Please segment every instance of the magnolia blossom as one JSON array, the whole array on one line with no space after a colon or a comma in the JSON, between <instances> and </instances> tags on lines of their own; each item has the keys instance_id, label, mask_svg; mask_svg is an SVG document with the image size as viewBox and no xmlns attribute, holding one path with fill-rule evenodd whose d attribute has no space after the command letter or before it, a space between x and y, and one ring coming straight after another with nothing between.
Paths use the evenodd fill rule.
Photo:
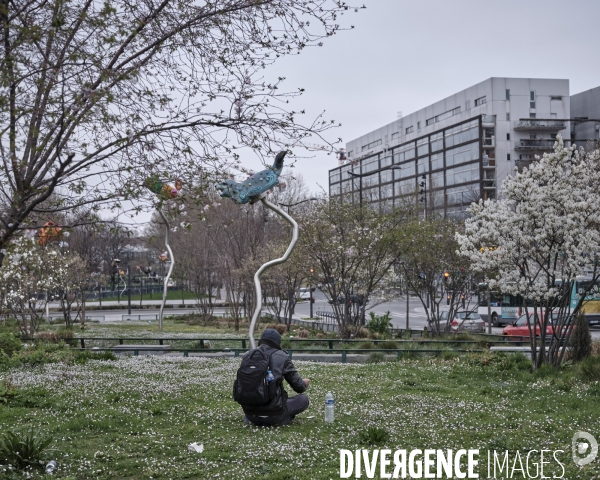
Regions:
<instances>
[{"instance_id":1,"label":"magnolia blossom","mask_svg":"<svg viewBox=\"0 0 600 480\"><path fill-rule=\"evenodd\" d=\"M503 183L501 197L499 201L489 200L473 204L470 210L472 216L466 221L464 234L457 234L461 254L469 257L475 270L488 275L490 287L506 293L518 294L537 302L550 300L557 295L557 285L574 279L596 262L596 252L600 252L600 180L597 173L600 162L600 151L585 152L574 147L566 148L559 136L553 153L546 154L520 173L507 177Z\"/></svg>"}]
</instances>

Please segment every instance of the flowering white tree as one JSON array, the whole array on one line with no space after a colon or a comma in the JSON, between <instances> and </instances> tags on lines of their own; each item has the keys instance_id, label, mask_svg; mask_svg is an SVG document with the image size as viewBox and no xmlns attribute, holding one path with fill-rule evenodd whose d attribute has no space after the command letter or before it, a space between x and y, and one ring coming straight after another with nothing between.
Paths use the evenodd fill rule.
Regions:
<instances>
[{"instance_id":1,"label":"flowering white tree","mask_svg":"<svg viewBox=\"0 0 600 480\"><path fill-rule=\"evenodd\" d=\"M494 278L488 278L490 287L506 293L522 295L524 312L541 323L537 340L533 318L529 325L533 361L536 368L547 362L557 367L562 361L571 330L568 326L573 324L573 318L581 309L588 291L593 288L599 275L597 254L600 250L600 179L597 174L600 163L600 150L588 151L566 148L559 137L552 153L545 154L521 173L516 173L504 181L501 199L497 201L490 200L473 204L470 211L473 216L466 221L465 234L457 234L461 253L470 258L474 269L487 276L494 271ZM581 292L575 305L571 305L570 296L576 277L586 274L588 288ZM552 337L546 349L546 341L548 336ZM529 307L525 299L531 302ZM552 314L555 324L550 319Z\"/></svg>"},{"instance_id":2,"label":"flowering white tree","mask_svg":"<svg viewBox=\"0 0 600 480\"><path fill-rule=\"evenodd\" d=\"M32 337L37 330L46 304L49 299L48 295L59 285L59 279L67 274L61 258L57 251L50 247L41 247L32 239L24 237L13 243L5 254L7 259L0 268L0 291L1 307L4 315L13 316L19 323L20 330L23 335Z\"/></svg>"},{"instance_id":3,"label":"flowering white tree","mask_svg":"<svg viewBox=\"0 0 600 480\"><path fill-rule=\"evenodd\" d=\"M341 335L346 337L355 333L365 322L365 310L368 305L374 305L385 297L385 288L393 279L393 271L391 267L396 258L395 253L393 231L405 217L404 212L399 210L389 215L380 215L369 207L360 207L352 203L334 200L320 202L300 220L301 228L299 242L302 258L306 259L307 267L315 270L313 282L320 281L323 286L322 290L333 301L332 306Z\"/></svg>"}]
</instances>

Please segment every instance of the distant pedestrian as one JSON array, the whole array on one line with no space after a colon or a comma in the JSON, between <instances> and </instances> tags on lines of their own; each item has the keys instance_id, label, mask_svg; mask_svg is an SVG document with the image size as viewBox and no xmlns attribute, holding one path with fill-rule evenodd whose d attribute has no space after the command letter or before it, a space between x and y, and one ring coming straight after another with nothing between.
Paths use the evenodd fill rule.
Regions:
<instances>
[{"instance_id":1,"label":"distant pedestrian","mask_svg":"<svg viewBox=\"0 0 600 480\"><path fill-rule=\"evenodd\" d=\"M261 426L286 425L298 414L306 410L309 405L309 398L303 393L309 385L309 379L302 379L296 370L287 353L280 348L281 336L275 329L265 329L261 336L258 347L246 353L237 374L237 378L234 384L234 399L241 405L245 415L244 421ZM299 394L289 398L282 384L284 379ZM272 379L267 372L271 371Z\"/></svg>"}]
</instances>

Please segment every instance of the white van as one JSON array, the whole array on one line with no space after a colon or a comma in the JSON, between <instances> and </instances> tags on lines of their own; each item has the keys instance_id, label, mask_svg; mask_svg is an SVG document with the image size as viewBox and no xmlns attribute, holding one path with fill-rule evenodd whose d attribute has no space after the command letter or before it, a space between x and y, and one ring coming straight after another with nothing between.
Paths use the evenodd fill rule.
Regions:
<instances>
[{"instance_id":1,"label":"white van","mask_svg":"<svg viewBox=\"0 0 600 480\"><path fill-rule=\"evenodd\" d=\"M311 295L310 288L306 287L301 287L299 290L299 298L302 299L310 299Z\"/></svg>"}]
</instances>

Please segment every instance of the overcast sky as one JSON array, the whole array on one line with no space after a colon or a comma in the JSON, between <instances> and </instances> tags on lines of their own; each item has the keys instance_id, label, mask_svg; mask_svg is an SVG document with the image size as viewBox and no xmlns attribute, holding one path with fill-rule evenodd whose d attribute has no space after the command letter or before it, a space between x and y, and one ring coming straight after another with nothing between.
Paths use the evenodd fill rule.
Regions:
<instances>
[{"instance_id":1,"label":"overcast sky","mask_svg":"<svg viewBox=\"0 0 600 480\"><path fill-rule=\"evenodd\" d=\"M301 55L280 59L266 74L266 78L287 77L282 89L290 92L304 87L305 93L292 107L297 110L307 109L307 121L325 109L325 118L334 119L343 125L330 131L328 139L334 142L339 136L346 142L395 120L399 111L406 115L491 77L558 78L569 79L571 95L600 85L599 39L600 0L361 0L355 4L348 0L351 5L367 6L356 13L350 11L340 18L340 25L355 29L341 32L324 41L323 47L305 49ZM317 152L310 158L298 160L292 172L302 175L312 192L328 188L328 170L338 165L335 156ZM242 157L245 166L258 170L263 168L259 161L249 153ZM150 219L149 213L124 221L140 224Z\"/></svg>"},{"instance_id":2,"label":"overcast sky","mask_svg":"<svg viewBox=\"0 0 600 480\"><path fill-rule=\"evenodd\" d=\"M305 50L301 55L284 59L274 66L277 75L285 76L287 89L305 88L306 92L298 104L314 115L326 109L326 117L342 123L341 127L330 132L330 141L340 137L346 142L395 120L399 111L406 115L491 77L569 78L571 95L600 85L599 39L600 0L359 0L368 8L346 14L340 19L343 26L355 25L353 30L341 32L324 42L324 47ZM303 175L310 189L317 192L317 184L328 187L327 171L337 165L336 157L317 152L314 158L299 160L294 171ZM258 164L249 159L252 168L261 168Z\"/></svg>"}]
</instances>

